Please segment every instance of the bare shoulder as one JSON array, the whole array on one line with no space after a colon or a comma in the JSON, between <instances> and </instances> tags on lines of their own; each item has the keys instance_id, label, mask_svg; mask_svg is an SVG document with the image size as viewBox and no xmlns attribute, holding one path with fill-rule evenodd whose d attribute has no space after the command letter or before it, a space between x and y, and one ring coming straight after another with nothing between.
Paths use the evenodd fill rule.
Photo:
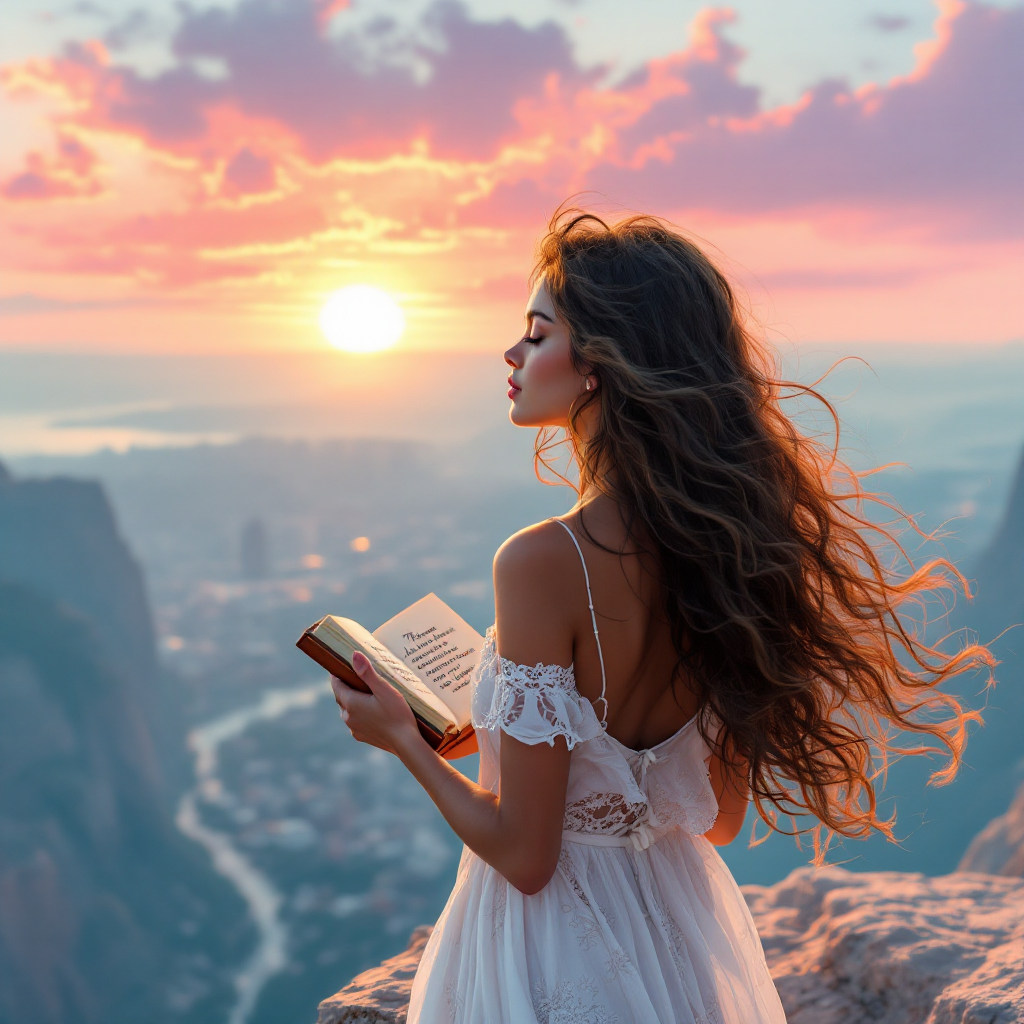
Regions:
<instances>
[{"instance_id":1,"label":"bare shoulder","mask_svg":"<svg viewBox=\"0 0 1024 1024\"><path fill-rule=\"evenodd\" d=\"M578 559L563 527L553 520L547 520L521 530L507 539L498 550L494 559L495 583L502 579L519 579L524 576L535 578L542 583L564 578L565 569Z\"/></svg>"},{"instance_id":2,"label":"bare shoulder","mask_svg":"<svg viewBox=\"0 0 1024 1024\"><path fill-rule=\"evenodd\" d=\"M519 663L570 664L572 659L574 627L573 617L578 603L569 599L579 584L573 571L573 560L578 564L578 558L563 528L557 522L547 521L530 527L513 535L499 549L494 560L494 574L498 644L502 656Z\"/></svg>"}]
</instances>

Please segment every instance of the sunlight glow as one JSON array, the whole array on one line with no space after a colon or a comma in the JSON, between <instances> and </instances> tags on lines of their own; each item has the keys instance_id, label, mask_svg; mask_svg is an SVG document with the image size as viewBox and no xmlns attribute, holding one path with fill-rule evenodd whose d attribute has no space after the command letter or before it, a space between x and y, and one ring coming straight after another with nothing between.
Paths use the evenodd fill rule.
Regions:
<instances>
[{"instance_id":1,"label":"sunlight glow","mask_svg":"<svg viewBox=\"0 0 1024 1024\"><path fill-rule=\"evenodd\" d=\"M319 317L320 329L330 344L343 351L364 353L380 351L391 347L400 339L405 327L405 319L401 308L393 298L381 289L366 285L352 285L334 292L324 304Z\"/></svg>"}]
</instances>

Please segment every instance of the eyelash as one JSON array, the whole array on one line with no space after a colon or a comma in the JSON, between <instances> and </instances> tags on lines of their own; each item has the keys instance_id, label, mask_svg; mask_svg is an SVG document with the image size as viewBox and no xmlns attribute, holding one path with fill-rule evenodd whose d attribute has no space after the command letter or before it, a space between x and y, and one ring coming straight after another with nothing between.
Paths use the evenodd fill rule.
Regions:
<instances>
[{"instance_id":1,"label":"eyelash","mask_svg":"<svg viewBox=\"0 0 1024 1024\"><path fill-rule=\"evenodd\" d=\"M536 338L526 335L521 338L521 341L533 344L536 344L543 340L544 340L544 335Z\"/></svg>"}]
</instances>

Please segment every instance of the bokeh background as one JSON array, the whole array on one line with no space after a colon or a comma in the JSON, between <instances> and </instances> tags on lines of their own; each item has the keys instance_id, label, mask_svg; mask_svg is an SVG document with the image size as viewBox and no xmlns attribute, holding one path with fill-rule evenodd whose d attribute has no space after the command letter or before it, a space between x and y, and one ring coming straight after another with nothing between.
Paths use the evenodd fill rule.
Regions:
<instances>
[{"instance_id":1,"label":"bokeh background","mask_svg":"<svg viewBox=\"0 0 1024 1024\"><path fill-rule=\"evenodd\" d=\"M686 0L465 0L246 0L224 3L5 0L0 15L0 677L0 1020L7 1024L178 1022L185 1024L297 1024L357 972L404 947L411 927L436 917L451 886L460 846L396 761L350 742L318 673L291 645L302 626L330 611L374 625L433 590L482 630L492 618L490 557L508 533L569 506L572 495L532 478L532 438L507 424L502 352L519 334L534 246L551 212L571 194L613 217L632 209L666 216L705 245L727 273L790 377L810 383L846 356L821 384L843 418L842 454L858 468L899 463L873 479L935 537L908 539L915 558L944 552L975 582L978 595L935 626L999 639L999 687L963 679L959 694L987 713L956 784L926 789L931 763L896 764L884 792L902 842L839 845L830 859L858 870L953 871L972 835L1005 807L1023 775L1024 673L1012 624L1024 621L1024 195L1024 9L1019 2L742 0L722 9ZM332 350L316 325L327 296L352 283L380 287L402 306L408 327L393 349L363 356ZM810 855L781 836L752 849L742 837L723 853L740 882L774 882ZM809 430L822 427L812 409L794 407Z\"/></svg>"}]
</instances>

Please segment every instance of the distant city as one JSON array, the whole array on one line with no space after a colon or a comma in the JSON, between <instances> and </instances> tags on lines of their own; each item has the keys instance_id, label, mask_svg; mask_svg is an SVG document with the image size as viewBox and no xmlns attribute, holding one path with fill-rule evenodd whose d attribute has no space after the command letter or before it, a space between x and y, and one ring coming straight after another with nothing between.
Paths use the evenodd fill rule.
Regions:
<instances>
[{"instance_id":1,"label":"distant city","mask_svg":"<svg viewBox=\"0 0 1024 1024\"><path fill-rule=\"evenodd\" d=\"M327 612L349 615L372 627L432 590L483 631L494 614L489 570L495 548L514 530L570 507L572 492L535 482L530 463L532 437L496 426L466 441L250 439L229 443L8 459L16 478L68 476L101 481L126 544L142 566L159 667L149 683L174 730L153 725L169 782L168 811L192 844L196 871L214 855L242 902L216 922L211 908L228 894L181 902L172 929L192 950L166 988L163 1008L149 1018L203 1024L267 1024L315 1019L316 1004L358 972L401 949L414 925L434 920L450 890L461 847L429 801L392 757L354 743L341 723L322 674L293 647L300 630ZM944 545L924 545L917 556L945 549L970 571L998 529L1024 432L1024 419L1000 384L986 403L981 370L954 365L915 372L904 366L879 369L881 383L840 370L833 386L856 391L841 409L853 426L854 456L863 463L904 457L923 469L888 471L871 483L890 492L930 530L951 519ZM1021 712L1019 697L1002 688L990 700L1003 710L970 749L971 773L946 791L924 791L927 766L896 767L885 794L897 800L904 843L898 848L875 842L838 847L832 859L857 869L952 870L970 836L1003 807L1024 765L1010 755L1006 731ZM722 852L740 882L773 882L810 855L781 836L751 851L741 839ZM979 603L976 620L959 608L953 622L993 634L1005 624ZM1020 679L1020 667L1007 649L1001 677ZM1019 381L1024 357L1003 354ZM459 765L472 775L473 757Z\"/></svg>"}]
</instances>

